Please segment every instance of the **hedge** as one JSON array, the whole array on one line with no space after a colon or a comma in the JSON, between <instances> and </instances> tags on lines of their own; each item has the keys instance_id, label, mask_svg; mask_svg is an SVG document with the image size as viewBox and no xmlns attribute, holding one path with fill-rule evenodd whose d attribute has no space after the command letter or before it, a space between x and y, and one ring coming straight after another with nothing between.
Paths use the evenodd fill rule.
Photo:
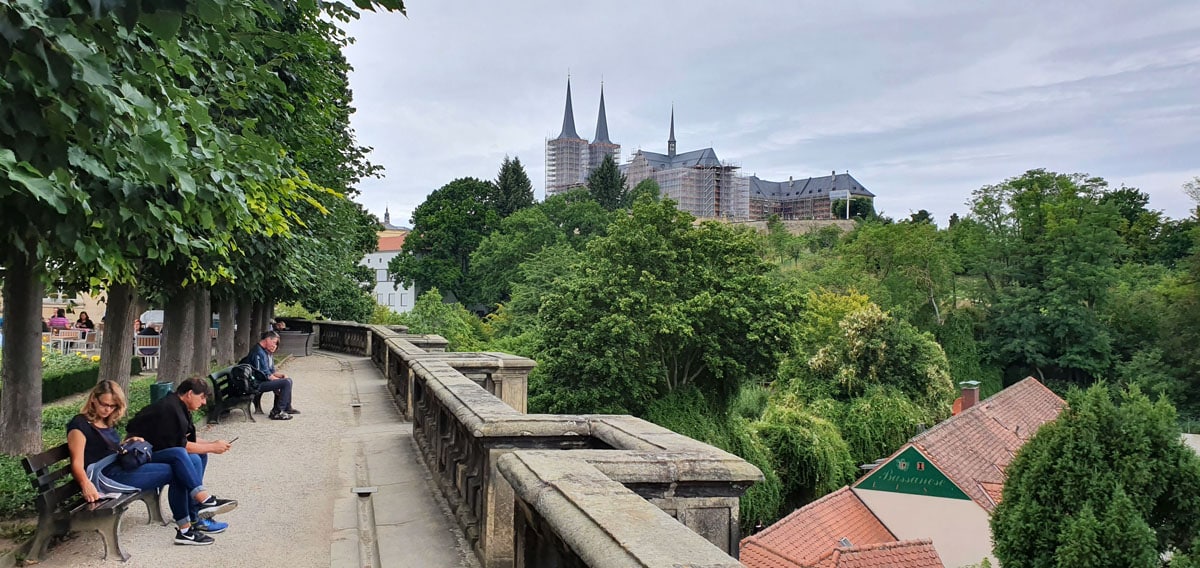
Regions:
<instances>
[{"instance_id":1,"label":"hedge","mask_svg":"<svg viewBox=\"0 0 1200 568\"><path fill-rule=\"evenodd\" d=\"M85 368L68 370L60 373L43 375L42 400L43 404L48 403L69 396L88 391L98 382L99 365L95 364ZM136 376L141 370L141 358L134 356L131 360L131 374Z\"/></svg>"}]
</instances>

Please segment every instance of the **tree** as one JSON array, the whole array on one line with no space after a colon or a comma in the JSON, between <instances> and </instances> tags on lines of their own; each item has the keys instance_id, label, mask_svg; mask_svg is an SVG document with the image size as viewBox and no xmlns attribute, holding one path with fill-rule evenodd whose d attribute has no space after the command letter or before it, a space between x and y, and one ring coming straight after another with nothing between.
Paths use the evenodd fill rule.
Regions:
<instances>
[{"instance_id":1,"label":"tree","mask_svg":"<svg viewBox=\"0 0 1200 568\"><path fill-rule=\"evenodd\" d=\"M631 191L629 197L630 203L635 202L642 196L647 196L655 200L661 199L661 186L652 178L646 178L638 183Z\"/></svg>"},{"instance_id":2,"label":"tree","mask_svg":"<svg viewBox=\"0 0 1200 568\"><path fill-rule=\"evenodd\" d=\"M1098 319L1098 307L1104 303L1115 277L1115 260L1124 254L1124 246L1118 231L1122 224L1114 202L1104 202L1105 180L1080 174L1067 175L1033 169L1021 176L974 192L971 216L956 225L954 231L966 271L985 281L980 298L990 313L987 323L989 350L995 361L1008 370L1011 377L1033 372L1044 379L1065 380L1085 384L1109 371L1113 363L1112 337Z\"/></svg>"},{"instance_id":3,"label":"tree","mask_svg":"<svg viewBox=\"0 0 1200 568\"><path fill-rule=\"evenodd\" d=\"M521 278L518 273L522 262L545 247L565 243L578 251L591 237L603 233L610 215L584 191L573 191L550 196L544 202L517 212L502 220L498 229L483 239L476 250L471 253L470 264L471 270L478 282L479 293L477 298L480 303L490 306L509 300L513 285Z\"/></svg>"},{"instance_id":4,"label":"tree","mask_svg":"<svg viewBox=\"0 0 1200 568\"><path fill-rule=\"evenodd\" d=\"M771 266L758 258L756 234L712 221L693 228L691 216L676 209L670 199L656 202L644 197L634 204L632 215L618 216L605 236L589 241L581 259L568 273L553 281L539 312L544 349L541 361L545 369L546 387L532 398L531 406L551 411L641 413L652 399L693 384L709 399L723 405L744 382L769 377L792 342L790 316L800 304L796 297L770 279Z\"/></svg>"},{"instance_id":5,"label":"tree","mask_svg":"<svg viewBox=\"0 0 1200 568\"><path fill-rule=\"evenodd\" d=\"M611 155L606 155L600 165L588 175L586 183L589 192L595 201L607 210L612 211L630 205L629 194L626 188L627 184L626 176L620 173L617 163Z\"/></svg>"},{"instance_id":6,"label":"tree","mask_svg":"<svg viewBox=\"0 0 1200 568\"><path fill-rule=\"evenodd\" d=\"M995 508L991 520L996 555L1003 566L1158 566L1160 556L1168 551L1195 554L1193 540L1200 530L1200 458L1180 440L1174 409L1164 399L1154 402L1136 389L1120 393L1116 401L1108 385L1098 384L1084 390L1074 389L1066 396L1069 404L1056 421L1042 426L1016 455L1007 469L1002 501Z\"/></svg>"},{"instance_id":7,"label":"tree","mask_svg":"<svg viewBox=\"0 0 1200 568\"><path fill-rule=\"evenodd\" d=\"M496 191L494 205L501 220L521 210L534 205L534 198L532 185L518 157L510 159L506 155L494 184Z\"/></svg>"},{"instance_id":8,"label":"tree","mask_svg":"<svg viewBox=\"0 0 1200 568\"><path fill-rule=\"evenodd\" d=\"M470 276L470 255L479 245L485 236L497 227L500 217L488 199L495 191L491 183L473 178L461 178L451 182L435 191L415 210L412 219L413 229L406 238L401 253L390 261L388 269L396 281L406 286L416 286L420 291L436 288L453 295L456 301L470 303L476 300L477 284Z\"/></svg>"}]
</instances>

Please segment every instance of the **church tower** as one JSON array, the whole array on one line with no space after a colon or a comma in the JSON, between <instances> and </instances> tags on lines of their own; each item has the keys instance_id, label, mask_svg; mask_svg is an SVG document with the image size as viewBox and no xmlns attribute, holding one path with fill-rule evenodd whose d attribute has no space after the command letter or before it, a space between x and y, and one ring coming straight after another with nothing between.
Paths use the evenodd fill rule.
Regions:
<instances>
[{"instance_id":1,"label":"church tower","mask_svg":"<svg viewBox=\"0 0 1200 568\"><path fill-rule=\"evenodd\" d=\"M670 132L667 146L668 152L668 157L674 157L676 154L676 142L674 130L674 110L672 104L670 123Z\"/></svg>"},{"instance_id":2,"label":"church tower","mask_svg":"<svg viewBox=\"0 0 1200 568\"><path fill-rule=\"evenodd\" d=\"M620 159L620 145L612 142L609 137L606 115L603 85L602 82L597 123L594 140L589 144L588 155L589 159L588 169L589 173L599 166L606 155L611 156L619 165Z\"/></svg>"},{"instance_id":3,"label":"church tower","mask_svg":"<svg viewBox=\"0 0 1200 568\"><path fill-rule=\"evenodd\" d=\"M579 136L575 128L570 82L568 77L564 115L562 129L557 137L546 142L546 196L553 195L585 184L588 171L588 142Z\"/></svg>"}]
</instances>

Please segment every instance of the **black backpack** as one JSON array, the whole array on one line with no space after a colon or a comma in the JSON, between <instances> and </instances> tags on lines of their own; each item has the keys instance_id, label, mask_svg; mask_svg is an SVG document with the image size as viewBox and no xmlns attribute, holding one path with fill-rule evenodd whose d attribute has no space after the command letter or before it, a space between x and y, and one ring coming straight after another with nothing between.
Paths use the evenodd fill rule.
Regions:
<instances>
[{"instance_id":1,"label":"black backpack","mask_svg":"<svg viewBox=\"0 0 1200 568\"><path fill-rule=\"evenodd\" d=\"M239 364L230 369L228 376L229 384L229 394L232 396L244 396L256 393L257 391L258 382L255 371L251 365L247 364Z\"/></svg>"}]
</instances>

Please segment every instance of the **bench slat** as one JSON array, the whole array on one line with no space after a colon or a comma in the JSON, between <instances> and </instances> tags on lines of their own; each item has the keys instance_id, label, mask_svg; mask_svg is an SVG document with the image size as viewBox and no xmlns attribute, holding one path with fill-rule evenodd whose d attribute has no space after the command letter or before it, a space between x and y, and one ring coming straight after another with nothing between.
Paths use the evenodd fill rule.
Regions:
<instances>
[{"instance_id":1,"label":"bench slat","mask_svg":"<svg viewBox=\"0 0 1200 568\"><path fill-rule=\"evenodd\" d=\"M64 443L42 453L25 457L22 461L27 474L34 474L53 465L56 462L69 459L69 450L66 443Z\"/></svg>"}]
</instances>

